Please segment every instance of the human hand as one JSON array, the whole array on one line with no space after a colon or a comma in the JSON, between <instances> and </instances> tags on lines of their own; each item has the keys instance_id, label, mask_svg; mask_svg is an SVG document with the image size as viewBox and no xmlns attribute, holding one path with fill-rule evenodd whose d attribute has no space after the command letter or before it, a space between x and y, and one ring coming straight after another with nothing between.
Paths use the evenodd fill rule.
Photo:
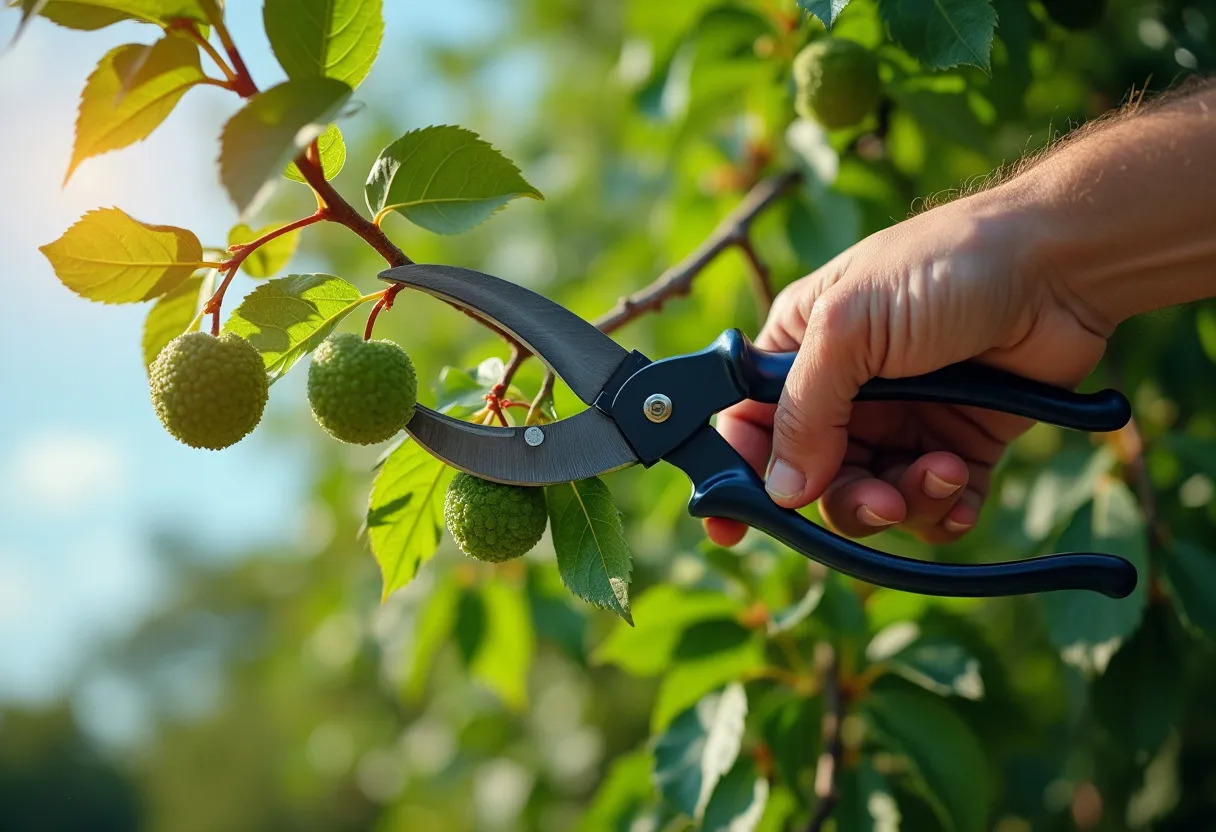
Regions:
<instances>
[{"instance_id":1,"label":"human hand","mask_svg":"<svg viewBox=\"0 0 1216 832\"><path fill-rule=\"evenodd\" d=\"M799 508L817 499L826 522L840 532L857 538L899 524L932 544L951 541L973 526L990 485L991 473L1008 443L1030 426L1029 420L976 408L916 402L852 402L862 384L872 378L916 376L969 358L1038 380L1072 389L1092 371L1103 353L1111 325L1034 254L1033 240L1052 231L1000 188L941 206L869 237L780 293L756 342L763 349L798 352L778 406L746 401L720 414L718 430L765 477L771 497L784 507ZM708 536L721 545L735 545L747 529L737 522L714 518L707 521Z\"/></svg>"}]
</instances>

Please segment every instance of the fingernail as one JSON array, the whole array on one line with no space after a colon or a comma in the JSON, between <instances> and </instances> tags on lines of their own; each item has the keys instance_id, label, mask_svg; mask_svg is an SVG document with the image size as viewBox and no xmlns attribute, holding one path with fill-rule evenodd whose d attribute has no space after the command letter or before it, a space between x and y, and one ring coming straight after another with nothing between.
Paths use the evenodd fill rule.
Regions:
<instances>
[{"instance_id":1,"label":"fingernail","mask_svg":"<svg viewBox=\"0 0 1216 832\"><path fill-rule=\"evenodd\" d=\"M946 517L942 522L943 527L948 531L952 533L960 533L969 530L975 524L969 523L963 523Z\"/></svg>"},{"instance_id":2,"label":"fingernail","mask_svg":"<svg viewBox=\"0 0 1216 832\"><path fill-rule=\"evenodd\" d=\"M963 485L951 483L936 475L932 470L926 470L922 485L923 491L930 497L934 499L943 499L948 497L957 492Z\"/></svg>"},{"instance_id":3,"label":"fingernail","mask_svg":"<svg viewBox=\"0 0 1216 832\"><path fill-rule=\"evenodd\" d=\"M859 521L868 526L875 527L882 527L892 525L898 521L885 518L877 514L867 506L863 505L857 509L856 514Z\"/></svg>"},{"instance_id":4,"label":"fingernail","mask_svg":"<svg viewBox=\"0 0 1216 832\"><path fill-rule=\"evenodd\" d=\"M805 487L805 477L802 472L780 459L775 459L771 464L766 479L766 488L769 494L780 499L791 499L801 494Z\"/></svg>"}]
</instances>

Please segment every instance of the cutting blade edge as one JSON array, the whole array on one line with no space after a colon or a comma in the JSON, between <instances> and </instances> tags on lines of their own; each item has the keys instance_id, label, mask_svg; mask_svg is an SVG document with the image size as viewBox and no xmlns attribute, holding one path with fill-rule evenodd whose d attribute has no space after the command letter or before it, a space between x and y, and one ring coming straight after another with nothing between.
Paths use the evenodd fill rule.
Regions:
<instances>
[{"instance_id":1,"label":"cutting blade edge","mask_svg":"<svg viewBox=\"0 0 1216 832\"><path fill-rule=\"evenodd\" d=\"M508 428L479 425L459 420L420 406L405 429L411 436L435 456L453 467L486 479L509 484L536 486L575 481L610 472L638 462L636 456L612 420L592 407L572 417L534 428L516 427Z\"/></svg>"},{"instance_id":2,"label":"cutting blade edge","mask_svg":"<svg viewBox=\"0 0 1216 832\"><path fill-rule=\"evenodd\" d=\"M520 341L558 375L585 404L592 404L616 369L628 355L627 351L593 325L562 306L524 287L477 271L448 265L412 264L386 270L378 275L383 280L404 284L455 304L500 327Z\"/></svg>"}]
</instances>

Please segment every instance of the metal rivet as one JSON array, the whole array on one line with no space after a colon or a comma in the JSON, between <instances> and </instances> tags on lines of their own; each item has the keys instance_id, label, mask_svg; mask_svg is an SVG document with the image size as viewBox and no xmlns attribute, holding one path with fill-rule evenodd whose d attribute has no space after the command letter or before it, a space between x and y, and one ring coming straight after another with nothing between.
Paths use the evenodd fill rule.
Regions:
<instances>
[{"instance_id":1,"label":"metal rivet","mask_svg":"<svg viewBox=\"0 0 1216 832\"><path fill-rule=\"evenodd\" d=\"M643 407L645 416L651 421L656 423L660 423L664 421L671 415L672 405L670 398L662 394L651 394L644 402Z\"/></svg>"},{"instance_id":2,"label":"metal rivet","mask_svg":"<svg viewBox=\"0 0 1216 832\"><path fill-rule=\"evenodd\" d=\"M541 445L545 438L544 433L540 427L534 426L529 426L524 432L524 441L530 446L535 447Z\"/></svg>"}]
</instances>

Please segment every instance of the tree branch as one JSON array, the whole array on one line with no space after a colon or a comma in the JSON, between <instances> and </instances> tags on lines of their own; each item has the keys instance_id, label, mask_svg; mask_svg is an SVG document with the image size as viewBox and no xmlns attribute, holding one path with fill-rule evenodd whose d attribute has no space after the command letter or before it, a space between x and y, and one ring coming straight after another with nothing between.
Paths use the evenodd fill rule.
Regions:
<instances>
[{"instance_id":1,"label":"tree branch","mask_svg":"<svg viewBox=\"0 0 1216 832\"><path fill-rule=\"evenodd\" d=\"M603 332L610 333L645 313L659 310L671 298L688 294L694 279L722 252L732 246L740 247L753 265L753 271L758 262L748 236L751 225L755 218L779 198L786 189L800 180L801 174L797 171L787 171L759 182L735 209L723 219L706 240L683 260L665 271L651 284L624 298L614 307L594 322ZM761 275L767 287L767 270L761 265Z\"/></svg>"},{"instance_id":2,"label":"tree branch","mask_svg":"<svg viewBox=\"0 0 1216 832\"><path fill-rule=\"evenodd\" d=\"M841 689L838 657L833 649L824 684L824 695L827 707L823 719L822 727L824 743L824 749L818 760L814 787L818 803L805 832L820 832L833 812L839 800L838 778L843 754L842 726L845 715L845 698Z\"/></svg>"}]
</instances>

